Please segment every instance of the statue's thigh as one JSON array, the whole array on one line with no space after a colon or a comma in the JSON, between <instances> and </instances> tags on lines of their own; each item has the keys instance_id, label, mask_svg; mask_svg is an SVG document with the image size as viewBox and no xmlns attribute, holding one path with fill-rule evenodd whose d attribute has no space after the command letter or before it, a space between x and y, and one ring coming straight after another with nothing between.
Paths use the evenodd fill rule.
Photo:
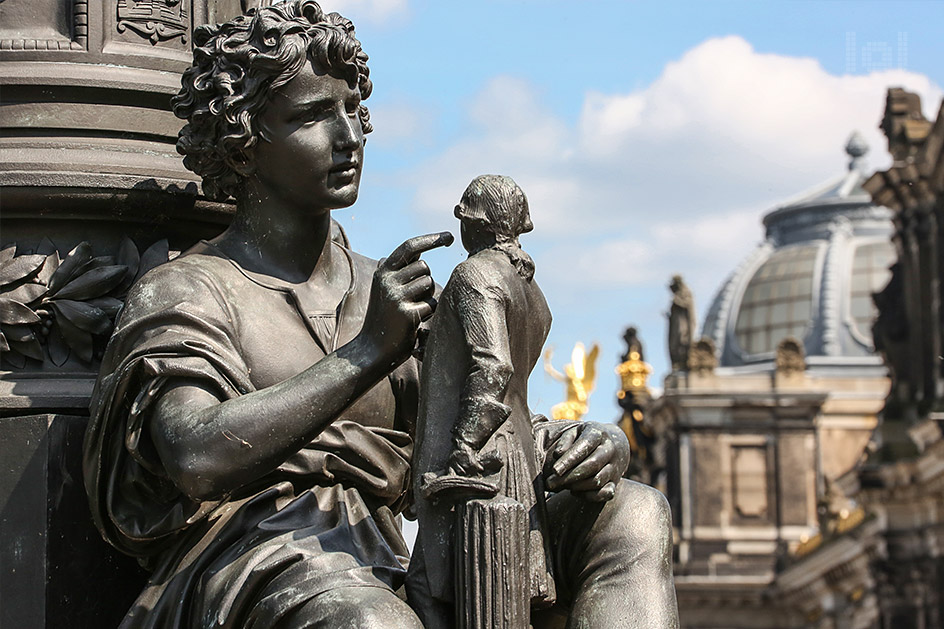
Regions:
<instances>
[{"instance_id":1,"label":"statue's thigh","mask_svg":"<svg viewBox=\"0 0 944 629\"><path fill-rule=\"evenodd\" d=\"M410 607L390 590L377 587L346 587L325 592L311 599L305 604L279 623L279 629L335 629L339 627L356 627L366 629L423 629L422 625Z\"/></svg>"},{"instance_id":2,"label":"statue's thigh","mask_svg":"<svg viewBox=\"0 0 944 629\"><path fill-rule=\"evenodd\" d=\"M634 572L649 573L656 578L664 578L666 560L671 558L671 515L665 496L651 487L623 479L619 482L613 499L602 503L587 501L565 490L550 497L547 504L549 531L554 555L555 575L563 599L572 601L584 583L591 582L597 585L608 583L615 585L631 578Z\"/></svg>"}]
</instances>

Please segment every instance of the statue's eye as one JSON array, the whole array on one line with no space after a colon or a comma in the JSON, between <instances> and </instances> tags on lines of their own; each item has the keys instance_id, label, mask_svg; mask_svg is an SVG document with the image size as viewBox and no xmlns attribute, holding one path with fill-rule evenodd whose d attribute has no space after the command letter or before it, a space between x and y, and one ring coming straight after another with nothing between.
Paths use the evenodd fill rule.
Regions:
<instances>
[{"instance_id":1,"label":"statue's eye","mask_svg":"<svg viewBox=\"0 0 944 629\"><path fill-rule=\"evenodd\" d=\"M325 104L319 104L308 108L302 112L296 119L297 122L303 124L325 120L332 114L332 106Z\"/></svg>"}]
</instances>

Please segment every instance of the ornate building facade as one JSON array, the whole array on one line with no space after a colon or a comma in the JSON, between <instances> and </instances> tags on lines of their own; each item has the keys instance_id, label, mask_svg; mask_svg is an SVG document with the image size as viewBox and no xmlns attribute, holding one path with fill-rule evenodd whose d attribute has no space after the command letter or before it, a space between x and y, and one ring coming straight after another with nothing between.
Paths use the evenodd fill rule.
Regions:
<instances>
[{"instance_id":1,"label":"ornate building facade","mask_svg":"<svg viewBox=\"0 0 944 629\"><path fill-rule=\"evenodd\" d=\"M881 615L881 627L944 628L944 385L944 183L944 102L934 123L923 116L919 97L899 89L890 89L882 124L893 160L892 168L876 174L863 185L875 199L894 211L896 261L891 282L874 298L881 311L874 327L876 345L885 357L893 383L883 414L877 449L859 472L860 499L880 522L882 551L873 562Z\"/></svg>"},{"instance_id":2,"label":"ornate building facade","mask_svg":"<svg viewBox=\"0 0 944 629\"><path fill-rule=\"evenodd\" d=\"M766 240L740 265L719 290L708 312L701 339L692 345L687 364L666 378L664 394L648 411L656 424L669 426L667 484L676 524L676 581L683 627L870 627L879 615L870 563L877 550L876 522L855 499L855 472L869 453L870 440L890 386L885 367L874 349L871 326L876 311L870 295L885 286L894 257L892 210L874 202L863 187L866 145L856 133L845 147L850 160L847 172L815 190L766 214Z\"/></svg>"},{"instance_id":3,"label":"ornate building facade","mask_svg":"<svg viewBox=\"0 0 944 629\"><path fill-rule=\"evenodd\" d=\"M667 376L665 394L646 409L652 425L665 427L667 492L673 505L676 529L676 579L683 627L944 628L944 344L944 105L935 122L925 119L917 96L892 88L882 124L894 162L891 168L867 178L863 172L864 143L854 135L845 149L851 159L847 174L765 216L766 240L725 282L710 308L701 339L692 345L686 366Z\"/></svg>"}]
</instances>

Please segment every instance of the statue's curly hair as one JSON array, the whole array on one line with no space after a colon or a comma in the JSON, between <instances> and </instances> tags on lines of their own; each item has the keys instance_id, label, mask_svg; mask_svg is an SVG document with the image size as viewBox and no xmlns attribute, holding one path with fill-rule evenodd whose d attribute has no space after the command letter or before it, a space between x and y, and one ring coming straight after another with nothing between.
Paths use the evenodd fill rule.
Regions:
<instances>
[{"instance_id":1,"label":"statue's curly hair","mask_svg":"<svg viewBox=\"0 0 944 629\"><path fill-rule=\"evenodd\" d=\"M284 3L257 9L223 24L202 26L194 31L194 63L183 73L181 89L172 100L174 115L188 121L179 133L177 148L187 168L202 177L204 194L211 199L222 200L236 195L251 159L250 152L264 132L259 123L259 117L274 90L293 79L309 59L331 76L347 81L351 88L359 87L362 100L368 98L372 89L367 63L368 57L355 37L353 22L336 13L325 13L314 0L290 0ZM367 108L360 104L358 113L364 134L372 131Z\"/></svg>"}]
</instances>

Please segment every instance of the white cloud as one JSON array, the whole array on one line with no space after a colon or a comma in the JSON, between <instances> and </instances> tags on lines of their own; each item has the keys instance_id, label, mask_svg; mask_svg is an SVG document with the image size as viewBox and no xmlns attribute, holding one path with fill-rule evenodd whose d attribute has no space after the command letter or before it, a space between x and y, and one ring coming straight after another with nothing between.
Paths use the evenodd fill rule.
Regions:
<instances>
[{"instance_id":1,"label":"white cloud","mask_svg":"<svg viewBox=\"0 0 944 629\"><path fill-rule=\"evenodd\" d=\"M376 106L368 102L371 120L374 130L368 137L369 142L379 146L386 147L396 145L399 150L408 152L413 148L420 145L427 145L433 140L433 130L429 122L437 117L428 109L417 105L403 102L387 103Z\"/></svg>"},{"instance_id":2,"label":"white cloud","mask_svg":"<svg viewBox=\"0 0 944 629\"><path fill-rule=\"evenodd\" d=\"M852 130L859 130L871 145L870 162L876 169L888 165L885 141L878 128L888 86L901 86L921 94L929 118L936 113L942 90L923 75L894 69L860 76L828 74L815 60L758 53L740 36L706 40L666 67L659 78L642 89L611 93L585 93L578 122L569 124L542 106L540 90L519 78L495 77L468 107L468 131L431 159L401 176L414 190L412 206L422 224L440 227L472 177L487 172L512 175L529 196L536 231L523 237L523 245L535 258L539 278L556 318L550 341L562 346L592 336L614 346L604 350L614 355L621 326L634 321L649 340L662 338L662 309L668 302L667 281L674 272L683 274L694 292L702 316L720 283L763 238L762 216L774 206L846 170L845 142Z\"/></svg>"},{"instance_id":3,"label":"white cloud","mask_svg":"<svg viewBox=\"0 0 944 629\"><path fill-rule=\"evenodd\" d=\"M872 145L872 165L885 166L884 139L877 128L887 87L897 84L922 94L930 112L942 94L925 76L895 69L863 76L831 76L815 60L758 53L743 38L732 36L705 41L665 67L661 76L644 89L622 94L586 93L579 123L570 127L541 105L541 94L522 79L495 77L468 106L469 132L408 177L415 188L414 206L421 215L437 217L453 206L470 178L489 171L512 175L528 194L537 231L527 239L547 249L548 264L572 284L581 277L595 287L659 283L674 272L693 273L715 283L701 288L709 292L762 237L761 215L775 204L845 169L842 148L850 132L858 128ZM646 268L625 272L630 254L645 260Z\"/></svg>"}]
</instances>

